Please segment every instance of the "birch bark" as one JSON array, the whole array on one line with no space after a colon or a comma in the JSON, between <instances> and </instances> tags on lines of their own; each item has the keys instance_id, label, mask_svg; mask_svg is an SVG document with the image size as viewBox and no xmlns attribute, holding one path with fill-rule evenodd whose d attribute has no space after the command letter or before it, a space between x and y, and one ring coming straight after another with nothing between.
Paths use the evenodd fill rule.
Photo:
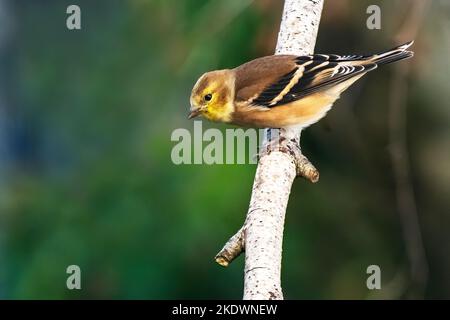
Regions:
<instances>
[{"instance_id":1,"label":"birch bark","mask_svg":"<svg viewBox=\"0 0 450 320\"><path fill-rule=\"evenodd\" d=\"M281 284L281 269L282 245L285 215L292 184L296 176L300 175L313 182L318 181L318 172L305 156L301 155L300 144L300 131L293 129L267 129L263 149L266 151L262 154L256 171L248 213L244 225L227 243L215 258L220 265L226 266L245 249L244 293L242 297L246 300L265 299L263 300L283 299ZM314 50L323 4L323 0L285 0L280 29L275 54L285 54L304 55L311 54ZM278 144L272 144L274 137L278 140Z\"/></svg>"}]
</instances>

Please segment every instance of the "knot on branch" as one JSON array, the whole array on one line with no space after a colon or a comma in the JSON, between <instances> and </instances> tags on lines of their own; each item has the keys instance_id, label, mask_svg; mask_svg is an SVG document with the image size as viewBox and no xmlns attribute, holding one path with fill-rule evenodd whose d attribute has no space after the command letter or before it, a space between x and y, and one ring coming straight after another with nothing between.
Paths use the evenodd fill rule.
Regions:
<instances>
[{"instance_id":1,"label":"knot on branch","mask_svg":"<svg viewBox=\"0 0 450 320\"><path fill-rule=\"evenodd\" d=\"M243 226L235 235L231 237L221 250L215 257L215 261L221 266L226 267L237 257L244 251L244 243L245 243L244 239L245 231Z\"/></svg>"}]
</instances>

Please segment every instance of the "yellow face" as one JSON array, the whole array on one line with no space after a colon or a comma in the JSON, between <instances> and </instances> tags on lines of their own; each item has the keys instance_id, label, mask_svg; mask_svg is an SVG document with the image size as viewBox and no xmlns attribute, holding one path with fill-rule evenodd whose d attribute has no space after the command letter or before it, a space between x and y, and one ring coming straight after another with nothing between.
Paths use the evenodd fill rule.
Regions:
<instances>
[{"instance_id":1,"label":"yellow face","mask_svg":"<svg viewBox=\"0 0 450 320\"><path fill-rule=\"evenodd\" d=\"M207 73L201 76L195 85L192 91L190 100L191 104L189 119L193 118L200 115L211 121L222 122L229 122L231 119L231 114L233 111L233 88L234 84L232 80L232 76L229 70L221 70Z\"/></svg>"}]
</instances>

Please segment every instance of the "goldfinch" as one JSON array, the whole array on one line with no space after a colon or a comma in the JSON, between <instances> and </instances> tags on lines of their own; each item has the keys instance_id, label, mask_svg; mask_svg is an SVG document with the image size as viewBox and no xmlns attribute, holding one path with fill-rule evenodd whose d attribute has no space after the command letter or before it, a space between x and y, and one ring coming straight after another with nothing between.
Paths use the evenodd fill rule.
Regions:
<instances>
[{"instance_id":1,"label":"goldfinch","mask_svg":"<svg viewBox=\"0 0 450 320\"><path fill-rule=\"evenodd\" d=\"M229 123L241 126L263 128L279 128L295 126L302 129L322 119L343 91L365 74L381 65L412 57L414 52L405 50L412 45L412 41L405 44L379 54L367 55L355 55L317 54L304 56L284 55L275 55L258 58L233 69L228 69L213 71L203 74L198 80L192 90L190 101L191 106L188 118L191 119L200 115L210 121Z\"/></svg>"}]
</instances>

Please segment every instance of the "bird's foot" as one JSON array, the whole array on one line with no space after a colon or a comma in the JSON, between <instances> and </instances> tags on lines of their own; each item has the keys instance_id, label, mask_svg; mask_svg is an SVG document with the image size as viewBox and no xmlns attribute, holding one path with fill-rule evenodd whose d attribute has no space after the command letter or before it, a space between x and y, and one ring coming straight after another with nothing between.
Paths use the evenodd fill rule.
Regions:
<instances>
[{"instance_id":1,"label":"bird's foot","mask_svg":"<svg viewBox=\"0 0 450 320\"><path fill-rule=\"evenodd\" d=\"M319 172L309 160L306 156L303 155L301 149L299 145L298 140L294 139L287 139L281 135L279 138L272 140L264 145L258 155L258 160L263 156L269 154L273 152L282 152L290 155L293 159L296 166L297 174L314 183L319 180Z\"/></svg>"}]
</instances>

